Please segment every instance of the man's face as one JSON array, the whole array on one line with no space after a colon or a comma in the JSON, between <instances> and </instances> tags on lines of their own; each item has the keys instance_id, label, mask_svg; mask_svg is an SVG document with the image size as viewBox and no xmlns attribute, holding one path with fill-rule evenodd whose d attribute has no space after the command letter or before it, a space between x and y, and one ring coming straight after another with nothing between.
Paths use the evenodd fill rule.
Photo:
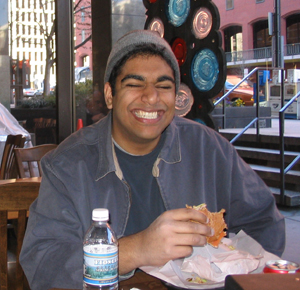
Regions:
<instances>
[{"instance_id":1,"label":"man's face","mask_svg":"<svg viewBox=\"0 0 300 290\"><path fill-rule=\"evenodd\" d=\"M157 56L138 56L131 59L127 60L116 80L115 91L115 95L112 96L111 88L109 83L105 83L105 98L108 108L113 110L113 126L112 133L115 140L123 149L133 154L146 154L152 151L157 144L163 131L170 123L174 117L175 107L175 84L173 71L163 58Z\"/></svg>"}]
</instances>

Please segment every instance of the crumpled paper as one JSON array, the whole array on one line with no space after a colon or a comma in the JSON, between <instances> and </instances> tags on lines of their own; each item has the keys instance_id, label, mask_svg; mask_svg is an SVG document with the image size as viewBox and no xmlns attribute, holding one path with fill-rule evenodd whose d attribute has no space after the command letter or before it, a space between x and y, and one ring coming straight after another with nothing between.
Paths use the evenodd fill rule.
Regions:
<instances>
[{"instance_id":1,"label":"crumpled paper","mask_svg":"<svg viewBox=\"0 0 300 290\"><path fill-rule=\"evenodd\" d=\"M232 238L223 238L222 242L218 248L214 248L209 245L202 247L194 247L192 255L183 259L171 260L162 267L153 267L149 266L141 267L141 270L166 282L175 286L188 289L209 289L224 286L225 276L233 274L239 274L258 273L262 272L267 261L279 259L277 256L264 250L261 245L241 230L237 235ZM187 278L194 278L197 277L207 279L206 283L202 284L187 282Z\"/></svg>"}]
</instances>

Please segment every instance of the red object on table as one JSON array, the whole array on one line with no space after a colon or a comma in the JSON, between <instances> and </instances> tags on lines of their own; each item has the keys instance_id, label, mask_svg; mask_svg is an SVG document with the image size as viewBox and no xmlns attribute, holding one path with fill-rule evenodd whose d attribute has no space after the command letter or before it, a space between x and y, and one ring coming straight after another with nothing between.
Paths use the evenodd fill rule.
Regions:
<instances>
[{"instance_id":1,"label":"red object on table","mask_svg":"<svg viewBox=\"0 0 300 290\"><path fill-rule=\"evenodd\" d=\"M77 124L77 130L81 129L82 127L83 129L83 120L82 119L78 119Z\"/></svg>"}]
</instances>

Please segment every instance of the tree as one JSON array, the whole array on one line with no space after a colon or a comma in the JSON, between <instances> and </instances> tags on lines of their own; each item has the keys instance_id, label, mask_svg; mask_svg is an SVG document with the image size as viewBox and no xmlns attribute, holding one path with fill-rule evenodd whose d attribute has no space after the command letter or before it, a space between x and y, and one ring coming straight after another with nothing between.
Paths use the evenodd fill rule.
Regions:
<instances>
[{"instance_id":1,"label":"tree","mask_svg":"<svg viewBox=\"0 0 300 290\"><path fill-rule=\"evenodd\" d=\"M42 8L43 12L43 22L38 22L35 13L35 21L38 25L40 29L41 34L44 36L46 52L46 59L44 79L44 94L45 96L50 94L50 71L52 67L56 61L54 51L54 47L53 42L54 44L55 26L55 21L53 21L52 26L49 28L47 24L48 20L48 15L45 11L45 6L46 2L55 2L52 0L39 0L40 7Z\"/></svg>"},{"instance_id":2,"label":"tree","mask_svg":"<svg viewBox=\"0 0 300 290\"><path fill-rule=\"evenodd\" d=\"M55 5L55 0L30 0L25 2L24 2L21 7L21 3L17 4L18 16L17 18L13 20L11 18L10 28L13 22L17 22L23 27L27 27L26 29L34 30L38 33L43 36L44 43L38 45L45 45L45 49L46 55L45 60L44 81L44 96L49 95L50 91L50 75L51 69L56 62L55 53L55 22L55 13L54 9ZM78 0L74 6L74 16L80 11L84 10L87 17L91 18L91 1L87 0ZM85 45L91 38L91 23L87 30L89 34L83 42L75 46L75 50ZM34 21L35 25L32 28L32 22L27 22L22 18L27 19L27 15L26 17L23 16L27 13L34 14ZM26 41L31 44L36 43L36 39L32 38ZM75 17L73 21L80 23L80 17ZM51 14L50 15L48 7L53 7ZM37 7L43 11L41 13L37 13ZM79 8L78 7L84 4L85 7ZM12 4L14 0L10 0ZM20 34L17 38L21 38ZM49 17L53 20L51 22Z\"/></svg>"}]
</instances>

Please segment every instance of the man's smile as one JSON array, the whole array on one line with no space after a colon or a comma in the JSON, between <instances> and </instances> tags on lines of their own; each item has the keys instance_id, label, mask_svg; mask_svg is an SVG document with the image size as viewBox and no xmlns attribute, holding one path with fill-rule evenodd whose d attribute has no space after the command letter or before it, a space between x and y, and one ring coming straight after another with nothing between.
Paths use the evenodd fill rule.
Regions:
<instances>
[{"instance_id":1,"label":"man's smile","mask_svg":"<svg viewBox=\"0 0 300 290\"><path fill-rule=\"evenodd\" d=\"M134 113L136 117L144 119L156 119L158 117L158 113L157 111L153 111L149 112L140 110L136 110L132 112Z\"/></svg>"}]
</instances>

